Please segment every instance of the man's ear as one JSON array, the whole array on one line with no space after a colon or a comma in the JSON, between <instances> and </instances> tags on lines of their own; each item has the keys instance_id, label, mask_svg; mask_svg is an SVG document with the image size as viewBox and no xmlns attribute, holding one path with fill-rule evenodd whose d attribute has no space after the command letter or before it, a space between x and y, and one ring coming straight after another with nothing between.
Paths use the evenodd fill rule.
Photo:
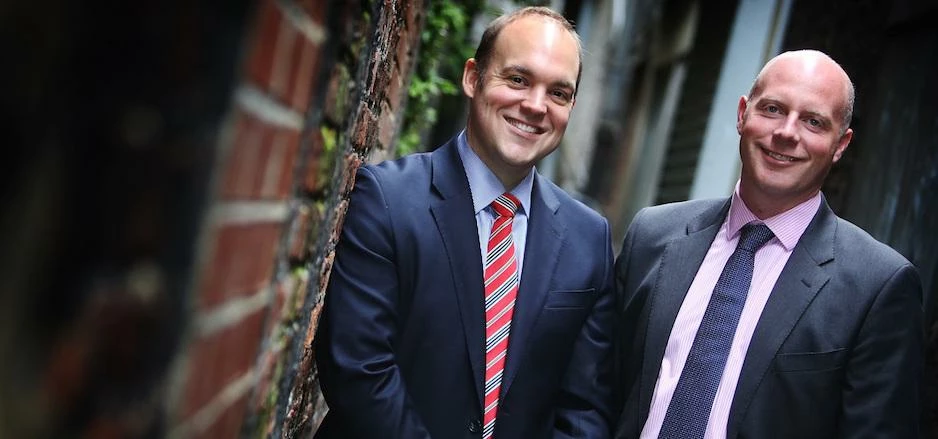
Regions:
<instances>
[{"instance_id":1,"label":"man's ear","mask_svg":"<svg viewBox=\"0 0 938 439\"><path fill-rule=\"evenodd\" d=\"M742 125L744 121L745 117L745 113L748 105L748 100L745 95L740 97L738 104L737 113L737 122L736 126L738 134L741 134Z\"/></svg>"},{"instance_id":2,"label":"man's ear","mask_svg":"<svg viewBox=\"0 0 938 439\"><path fill-rule=\"evenodd\" d=\"M479 74L477 70L477 64L475 58L470 58L465 61L462 82L462 87L465 95L470 98L474 98L475 90L478 84Z\"/></svg>"},{"instance_id":3,"label":"man's ear","mask_svg":"<svg viewBox=\"0 0 938 439\"><path fill-rule=\"evenodd\" d=\"M847 148L849 144L852 139L853 134L853 130L848 128L839 140L834 152L832 162L835 163L839 161L842 155Z\"/></svg>"}]
</instances>

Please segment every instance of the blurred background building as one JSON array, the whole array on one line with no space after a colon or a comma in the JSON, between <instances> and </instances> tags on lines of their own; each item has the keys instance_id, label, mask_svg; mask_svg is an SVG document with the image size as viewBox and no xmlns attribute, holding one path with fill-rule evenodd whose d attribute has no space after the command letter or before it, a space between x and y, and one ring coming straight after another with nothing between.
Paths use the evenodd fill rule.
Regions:
<instances>
[{"instance_id":1,"label":"blurred background building","mask_svg":"<svg viewBox=\"0 0 938 439\"><path fill-rule=\"evenodd\" d=\"M116 1L77 2L59 1L0 5L0 46L6 54L0 110L5 124L5 167L0 182L0 437L178 437L310 437L326 409L318 390L312 348L319 308L355 170L363 163L434 148L463 128L466 109L458 88L462 65L490 18L519 4L506 1L285 0L169 1L151 5ZM938 109L938 5L936 1L682 0L556 0L544 2L576 22L587 53L577 103L562 147L539 165L539 170L610 219L618 245L634 213L645 205L730 194L740 171L734 109L764 62L782 50L816 48L831 54L853 78L857 91L854 140L823 189L834 210L913 260L923 277L930 342L926 389L930 399L926 422L935 424L938 365L935 322L938 289Z\"/></svg>"}]
</instances>

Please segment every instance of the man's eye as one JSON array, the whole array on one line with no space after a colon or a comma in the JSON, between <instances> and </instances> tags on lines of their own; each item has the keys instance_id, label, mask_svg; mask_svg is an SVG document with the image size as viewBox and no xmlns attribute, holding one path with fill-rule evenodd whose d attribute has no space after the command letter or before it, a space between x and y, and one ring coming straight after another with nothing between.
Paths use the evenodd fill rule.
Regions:
<instances>
[{"instance_id":1,"label":"man's eye","mask_svg":"<svg viewBox=\"0 0 938 439\"><path fill-rule=\"evenodd\" d=\"M525 83L523 82L525 82L523 78L519 76L510 76L509 79L509 81L515 84L519 84L520 85Z\"/></svg>"},{"instance_id":2,"label":"man's eye","mask_svg":"<svg viewBox=\"0 0 938 439\"><path fill-rule=\"evenodd\" d=\"M570 98L570 94L564 91L558 90L553 92L552 91L552 96L556 99L562 101L568 101Z\"/></svg>"},{"instance_id":3,"label":"man's eye","mask_svg":"<svg viewBox=\"0 0 938 439\"><path fill-rule=\"evenodd\" d=\"M779 107L774 105L768 105L765 107L765 111L769 113L779 113L780 111Z\"/></svg>"},{"instance_id":4,"label":"man's eye","mask_svg":"<svg viewBox=\"0 0 938 439\"><path fill-rule=\"evenodd\" d=\"M811 126L815 127L819 127L823 124L817 119L812 119L814 118L810 119L809 118L808 122Z\"/></svg>"}]
</instances>

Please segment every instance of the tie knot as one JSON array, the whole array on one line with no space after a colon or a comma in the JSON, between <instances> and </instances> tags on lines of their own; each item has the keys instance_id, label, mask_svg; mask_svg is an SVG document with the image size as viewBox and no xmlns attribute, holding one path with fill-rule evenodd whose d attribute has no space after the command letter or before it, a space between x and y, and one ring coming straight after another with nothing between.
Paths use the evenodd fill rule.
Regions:
<instances>
[{"instance_id":1,"label":"tie knot","mask_svg":"<svg viewBox=\"0 0 938 439\"><path fill-rule=\"evenodd\" d=\"M506 192L494 200L491 205L496 215L500 217L513 217L521 202L516 197L511 194Z\"/></svg>"},{"instance_id":2,"label":"tie knot","mask_svg":"<svg viewBox=\"0 0 938 439\"><path fill-rule=\"evenodd\" d=\"M741 249L754 253L774 237L773 232L764 224L746 224L741 230L741 235L736 248Z\"/></svg>"}]
</instances>

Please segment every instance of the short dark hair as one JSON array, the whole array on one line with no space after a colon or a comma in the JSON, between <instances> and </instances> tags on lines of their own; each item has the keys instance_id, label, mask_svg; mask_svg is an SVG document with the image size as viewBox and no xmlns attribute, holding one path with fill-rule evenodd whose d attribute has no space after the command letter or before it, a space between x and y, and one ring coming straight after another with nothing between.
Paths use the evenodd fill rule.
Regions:
<instances>
[{"instance_id":1,"label":"short dark hair","mask_svg":"<svg viewBox=\"0 0 938 439\"><path fill-rule=\"evenodd\" d=\"M577 46L579 66L576 81L576 93L582 71L583 62L582 45L573 23L560 14L547 7L535 6L522 8L498 17L489 24L482 35L474 56L480 86L484 80L484 75L489 65L496 40L505 26L520 18L531 15L537 15L546 17L556 22L569 32L576 42Z\"/></svg>"}]
</instances>

